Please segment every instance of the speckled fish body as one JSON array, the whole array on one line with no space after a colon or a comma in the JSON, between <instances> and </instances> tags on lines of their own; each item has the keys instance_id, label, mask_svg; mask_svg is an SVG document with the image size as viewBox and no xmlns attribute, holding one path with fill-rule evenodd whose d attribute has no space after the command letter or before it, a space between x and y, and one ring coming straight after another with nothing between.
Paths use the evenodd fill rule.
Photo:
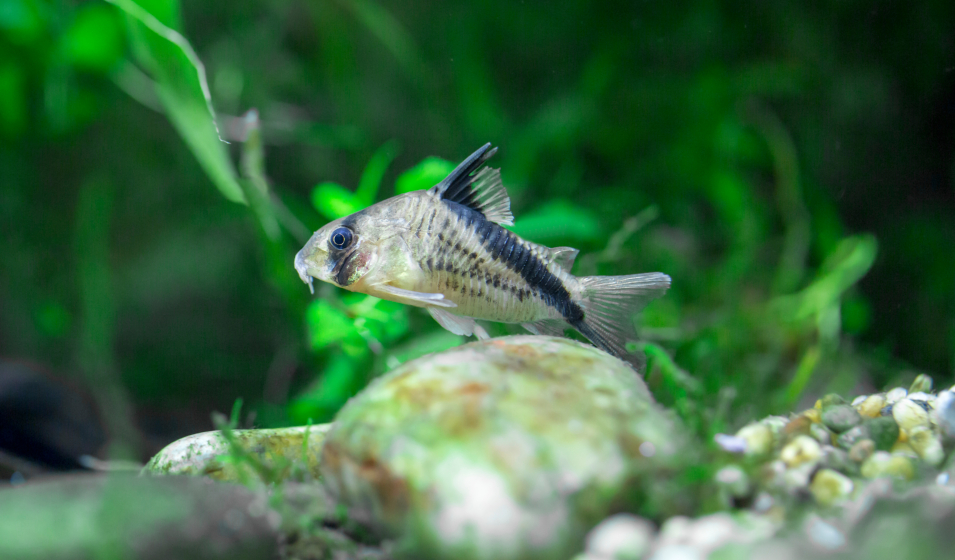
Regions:
<instances>
[{"instance_id":1,"label":"speckled fish body","mask_svg":"<svg viewBox=\"0 0 955 560\"><path fill-rule=\"evenodd\" d=\"M439 184L427 190L400 195L333 222L318 230L295 258L295 267L303 281L311 285L313 278L358 292L427 309L441 325L455 334L487 336L473 319L522 324L534 333L560 335L569 324L601 348L640 367L642 358L627 354L623 344L634 337L631 315L653 298L664 294L671 279L662 273L609 277L575 277L569 272L578 251L565 247L553 249L526 241L503 227L512 223L508 199L497 170L482 166L495 151L489 143L473 154Z\"/></svg>"}]
</instances>

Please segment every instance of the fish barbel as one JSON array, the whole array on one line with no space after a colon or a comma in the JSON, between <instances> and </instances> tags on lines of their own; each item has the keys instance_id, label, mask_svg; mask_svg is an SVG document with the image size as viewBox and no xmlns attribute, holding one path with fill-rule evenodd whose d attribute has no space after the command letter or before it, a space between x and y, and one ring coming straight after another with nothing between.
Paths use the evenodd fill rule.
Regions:
<instances>
[{"instance_id":1,"label":"fish barbel","mask_svg":"<svg viewBox=\"0 0 955 560\"><path fill-rule=\"evenodd\" d=\"M457 335L488 337L474 319L520 324L533 333L562 336L568 324L606 352L628 361L640 371L646 358L626 352L625 342L636 338L631 316L653 299L662 296L670 286L670 277L660 272L620 276L576 277L569 273L578 251L568 247L550 248L527 241L501 226L514 224L509 201L498 170L484 165L496 151L489 142L466 159L442 181L430 189L401 194L319 228L296 256L293 264L301 279L311 287L314 278L356 292L427 309L441 326Z\"/></svg>"}]
</instances>

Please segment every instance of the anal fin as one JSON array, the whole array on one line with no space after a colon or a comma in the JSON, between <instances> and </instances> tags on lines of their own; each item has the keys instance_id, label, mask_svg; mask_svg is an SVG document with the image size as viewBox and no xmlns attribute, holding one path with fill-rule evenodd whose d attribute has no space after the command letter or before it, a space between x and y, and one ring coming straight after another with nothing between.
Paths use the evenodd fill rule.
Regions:
<instances>
[{"instance_id":1,"label":"anal fin","mask_svg":"<svg viewBox=\"0 0 955 560\"><path fill-rule=\"evenodd\" d=\"M547 319L539 321L521 324L523 328L536 335L563 337L567 324L563 321L555 319Z\"/></svg>"}]
</instances>

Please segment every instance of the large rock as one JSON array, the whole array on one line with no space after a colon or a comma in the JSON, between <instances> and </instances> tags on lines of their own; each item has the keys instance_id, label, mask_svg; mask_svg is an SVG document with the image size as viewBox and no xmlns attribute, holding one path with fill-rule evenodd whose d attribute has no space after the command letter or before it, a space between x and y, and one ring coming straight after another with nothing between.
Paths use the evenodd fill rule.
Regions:
<instances>
[{"instance_id":1,"label":"large rock","mask_svg":"<svg viewBox=\"0 0 955 560\"><path fill-rule=\"evenodd\" d=\"M402 365L377 380L344 407L326 438L321 457L323 482L334 497L349 508L349 516L401 540L399 546L420 557L511 559L516 558L565 558L580 550L587 530L617 507L661 508L668 477L676 471L686 449L684 436L672 418L654 403L641 378L625 363L588 345L557 337L513 336L472 343Z\"/></svg>"}]
</instances>

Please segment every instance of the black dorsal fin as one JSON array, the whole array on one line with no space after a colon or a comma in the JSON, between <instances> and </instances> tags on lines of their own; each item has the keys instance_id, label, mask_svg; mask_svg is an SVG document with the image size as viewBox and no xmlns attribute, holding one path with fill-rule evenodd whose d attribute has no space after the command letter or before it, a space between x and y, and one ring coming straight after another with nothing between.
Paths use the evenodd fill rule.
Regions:
<instances>
[{"instance_id":1,"label":"black dorsal fin","mask_svg":"<svg viewBox=\"0 0 955 560\"><path fill-rule=\"evenodd\" d=\"M497 152L497 148L492 148L489 142L476 151L455 168L449 175L429 191L440 198L467 206L483 214L487 220L503 225L513 225L513 216L510 210L510 200L502 183L499 169L483 167L487 160Z\"/></svg>"}]
</instances>

